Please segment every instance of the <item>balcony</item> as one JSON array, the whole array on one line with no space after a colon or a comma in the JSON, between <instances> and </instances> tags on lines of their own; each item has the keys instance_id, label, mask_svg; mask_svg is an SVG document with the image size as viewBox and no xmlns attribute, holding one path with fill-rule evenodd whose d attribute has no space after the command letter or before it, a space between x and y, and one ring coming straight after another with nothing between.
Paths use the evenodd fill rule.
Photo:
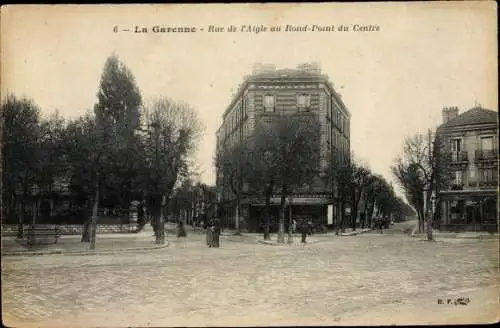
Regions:
<instances>
[{"instance_id":1,"label":"balcony","mask_svg":"<svg viewBox=\"0 0 500 328\"><path fill-rule=\"evenodd\" d=\"M498 152L494 150L476 150L475 153L475 160L476 162L487 161L496 161L498 158Z\"/></svg>"},{"instance_id":2,"label":"balcony","mask_svg":"<svg viewBox=\"0 0 500 328\"><path fill-rule=\"evenodd\" d=\"M496 188L498 185L498 180L496 179L487 179L489 180L485 180L479 181L479 187L486 188Z\"/></svg>"},{"instance_id":3,"label":"balcony","mask_svg":"<svg viewBox=\"0 0 500 328\"><path fill-rule=\"evenodd\" d=\"M451 163L467 163L468 161L468 153L465 151L462 151L458 152L452 152L451 155Z\"/></svg>"},{"instance_id":4,"label":"balcony","mask_svg":"<svg viewBox=\"0 0 500 328\"><path fill-rule=\"evenodd\" d=\"M450 190L464 190L464 185L460 183L461 184L455 183L454 183L450 186Z\"/></svg>"}]
</instances>

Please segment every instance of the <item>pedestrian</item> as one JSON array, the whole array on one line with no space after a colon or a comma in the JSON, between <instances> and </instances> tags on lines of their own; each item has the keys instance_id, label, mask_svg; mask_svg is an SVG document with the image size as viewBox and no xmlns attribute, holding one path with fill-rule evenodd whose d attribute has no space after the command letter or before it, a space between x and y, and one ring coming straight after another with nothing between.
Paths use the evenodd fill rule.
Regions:
<instances>
[{"instance_id":1,"label":"pedestrian","mask_svg":"<svg viewBox=\"0 0 500 328\"><path fill-rule=\"evenodd\" d=\"M213 220L211 217L206 223L206 242L208 247L212 247L213 243L213 230L212 230L214 226Z\"/></svg>"},{"instance_id":2,"label":"pedestrian","mask_svg":"<svg viewBox=\"0 0 500 328\"><path fill-rule=\"evenodd\" d=\"M379 216L378 219L378 227L380 234L383 234L383 220L382 216Z\"/></svg>"},{"instance_id":3,"label":"pedestrian","mask_svg":"<svg viewBox=\"0 0 500 328\"><path fill-rule=\"evenodd\" d=\"M293 218L292 225L292 233L296 233L297 225L297 221L294 219Z\"/></svg>"},{"instance_id":4,"label":"pedestrian","mask_svg":"<svg viewBox=\"0 0 500 328\"><path fill-rule=\"evenodd\" d=\"M312 235L313 231L313 224L312 219L310 219L307 221L308 229L308 235Z\"/></svg>"},{"instance_id":5,"label":"pedestrian","mask_svg":"<svg viewBox=\"0 0 500 328\"><path fill-rule=\"evenodd\" d=\"M306 238L309 231L309 223L305 220L307 219L303 219L300 226L301 238L301 243L306 243Z\"/></svg>"},{"instance_id":6,"label":"pedestrian","mask_svg":"<svg viewBox=\"0 0 500 328\"><path fill-rule=\"evenodd\" d=\"M214 246L218 248L220 247L220 239L221 227L221 223L219 219L215 219L214 222L214 232L215 236L214 241Z\"/></svg>"},{"instance_id":7,"label":"pedestrian","mask_svg":"<svg viewBox=\"0 0 500 328\"><path fill-rule=\"evenodd\" d=\"M137 215L138 217L138 221L139 229L141 229L143 228L145 224L144 211L144 206L143 202L140 202L138 206L138 211Z\"/></svg>"}]
</instances>

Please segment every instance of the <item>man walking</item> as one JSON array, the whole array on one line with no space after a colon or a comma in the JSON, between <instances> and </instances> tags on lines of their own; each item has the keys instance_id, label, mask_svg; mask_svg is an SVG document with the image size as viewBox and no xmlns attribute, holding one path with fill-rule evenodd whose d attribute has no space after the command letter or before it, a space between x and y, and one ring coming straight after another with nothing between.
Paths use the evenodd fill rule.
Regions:
<instances>
[{"instance_id":1,"label":"man walking","mask_svg":"<svg viewBox=\"0 0 500 328\"><path fill-rule=\"evenodd\" d=\"M301 237L301 243L306 243L306 238L309 231L309 225L308 221L304 218L305 219L302 219L300 227Z\"/></svg>"},{"instance_id":2,"label":"man walking","mask_svg":"<svg viewBox=\"0 0 500 328\"><path fill-rule=\"evenodd\" d=\"M214 231L213 233L214 223L212 218L210 218L210 219L206 221L206 242L208 247L212 247L213 243L213 237Z\"/></svg>"}]
</instances>

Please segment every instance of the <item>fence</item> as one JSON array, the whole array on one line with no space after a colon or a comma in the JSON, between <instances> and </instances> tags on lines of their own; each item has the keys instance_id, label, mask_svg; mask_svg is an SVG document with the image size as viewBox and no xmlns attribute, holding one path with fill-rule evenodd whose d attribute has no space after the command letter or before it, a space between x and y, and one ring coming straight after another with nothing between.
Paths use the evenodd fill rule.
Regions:
<instances>
[{"instance_id":1,"label":"fence","mask_svg":"<svg viewBox=\"0 0 500 328\"><path fill-rule=\"evenodd\" d=\"M138 232L139 226L135 223L128 224L97 224L97 229L96 233L134 233ZM66 235L75 235L82 234L83 230L83 225L81 224L66 225L42 224L37 224L36 227L43 227L58 228L61 234ZM1 236L13 236L17 235L18 229L18 225L14 224L8 225L2 225L1 230ZM23 228L24 230L32 226L28 224L24 224Z\"/></svg>"}]
</instances>

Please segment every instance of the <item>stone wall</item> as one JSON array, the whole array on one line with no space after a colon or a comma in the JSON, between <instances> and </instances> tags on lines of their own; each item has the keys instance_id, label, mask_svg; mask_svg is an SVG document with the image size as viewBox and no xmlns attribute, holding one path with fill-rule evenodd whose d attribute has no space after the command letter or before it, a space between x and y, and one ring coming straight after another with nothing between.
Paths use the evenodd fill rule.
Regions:
<instances>
[{"instance_id":1,"label":"stone wall","mask_svg":"<svg viewBox=\"0 0 500 328\"><path fill-rule=\"evenodd\" d=\"M136 233L138 230L138 224L97 224L97 233ZM55 228L55 227L59 228L60 233L64 235L69 235L82 234L83 229L83 225L37 225L35 226L40 227ZM18 225L2 225L1 230L1 236L13 236L17 235ZM32 225L24 225L24 229L28 228Z\"/></svg>"}]
</instances>

